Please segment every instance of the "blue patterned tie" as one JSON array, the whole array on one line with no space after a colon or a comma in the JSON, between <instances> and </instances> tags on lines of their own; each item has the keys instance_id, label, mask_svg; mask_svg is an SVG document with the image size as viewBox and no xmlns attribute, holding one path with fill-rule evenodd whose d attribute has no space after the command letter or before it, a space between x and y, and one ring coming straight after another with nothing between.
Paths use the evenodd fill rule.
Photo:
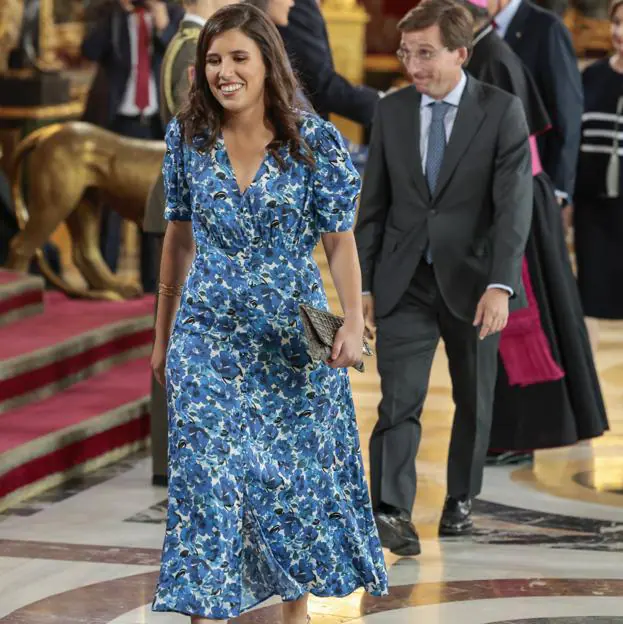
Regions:
<instances>
[{"instance_id":1,"label":"blue patterned tie","mask_svg":"<svg viewBox=\"0 0 623 624\"><path fill-rule=\"evenodd\" d=\"M432 112L432 119L430 127L427 150L427 155L425 169L426 178L431 196L435 195L434 194L442 164L446 145L446 134L445 130L444 119L451 105L445 102L435 102L430 104ZM425 254L426 261L432 265L432 258L429 247L427 242Z\"/></svg>"},{"instance_id":2,"label":"blue patterned tie","mask_svg":"<svg viewBox=\"0 0 623 624\"><path fill-rule=\"evenodd\" d=\"M432 119L430 127L427 152L426 167L426 177L431 195L434 194L445 151L446 141L446 136L444 123L444 119L451 105L445 102L435 102L430 104L432 111Z\"/></svg>"}]
</instances>

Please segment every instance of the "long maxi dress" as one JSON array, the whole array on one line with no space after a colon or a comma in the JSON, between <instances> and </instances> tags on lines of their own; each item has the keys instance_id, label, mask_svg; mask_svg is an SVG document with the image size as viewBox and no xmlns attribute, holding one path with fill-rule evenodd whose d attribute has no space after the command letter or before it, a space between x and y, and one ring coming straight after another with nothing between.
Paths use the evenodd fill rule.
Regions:
<instances>
[{"instance_id":1,"label":"long maxi dress","mask_svg":"<svg viewBox=\"0 0 623 624\"><path fill-rule=\"evenodd\" d=\"M475 45L467 70L477 78L518 96L522 101L533 140L534 206L532 226L525 253L524 284L530 288L531 309L511 314L508 327L502 332L490 444L491 451L530 450L566 445L599 436L608 428L606 413L585 325L578 291L565 242L560 211L551 181L539 168L535 137L549 128L549 120L536 86L519 58L489 25L477 32Z\"/></svg>"},{"instance_id":2,"label":"long maxi dress","mask_svg":"<svg viewBox=\"0 0 623 624\"><path fill-rule=\"evenodd\" d=\"M232 618L275 594L292 601L309 592L319 596L343 596L360 587L378 596L387 592L386 569L370 503L347 370L310 362L298 313L300 302L327 309L327 298L312 253L323 232L344 232L352 228L360 181L336 128L315 115L301 113L301 135L315 155L315 168L293 158L285 146L278 149L284 166L268 151L250 187L241 193L221 137L207 154L185 143L176 118L169 124L164 169L167 220L191 220L197 252L184 287L168 350L166 371L169 418L169 502L161 570L152 609L220 619Z\"/></svg>"}]
</instances>

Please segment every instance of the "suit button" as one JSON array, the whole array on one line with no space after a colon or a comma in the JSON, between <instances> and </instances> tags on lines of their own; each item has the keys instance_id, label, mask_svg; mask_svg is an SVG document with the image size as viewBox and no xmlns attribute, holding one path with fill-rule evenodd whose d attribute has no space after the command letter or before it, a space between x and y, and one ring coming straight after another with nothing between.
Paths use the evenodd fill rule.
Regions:
<instances>
[{"instance_id":1,"label":"suit button","mask_svg":"<svg viewBox=\"0 0 623 624\"><path fill-rule=\"evenodd\" d=\"M435 209L431 209L430 212L430 216L436 216L437 214L437 210Z\"/></svg>"}]
</instances>

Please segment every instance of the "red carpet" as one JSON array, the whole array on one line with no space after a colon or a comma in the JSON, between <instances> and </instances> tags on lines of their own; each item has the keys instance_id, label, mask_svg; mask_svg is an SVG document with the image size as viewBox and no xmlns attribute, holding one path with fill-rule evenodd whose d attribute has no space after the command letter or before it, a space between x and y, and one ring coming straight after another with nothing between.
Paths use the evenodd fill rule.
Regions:
<instances>
[{"instance_id":1,"label":"red carpet","mask_svg":"<svg viewBox=\"0 0 623 624\"><path fill-rule=\"evenodd\" d=\"M152 341L154 298L149 296L136 300L123 302L101 302L70 299L58 292L45 294L45 310L42 314L12 323L0 329L0 343L2 347L0 366L0 413L11 407L17 407L30 401L48 396L90 376L133 358L147 355Z\"/></svg>"},{"instance_id":2,"label":"red carpet","mask_svg":"<svg viewBox=\"0 0 623 624\"><path fill-rule=\"evenodd\" d=\"M39 277L8 271L0 268L0 326L6 325L17 320L43 311L43 279Z\"/></svg>"},{"instance_id":3,"label":"red carpet","mask_svg":"<svg viewBox=\"0 0 623 624\"><path fill-rule=\"evenodd\" d=\"M123 302L76 300L57 292L43 293L41 279L0 270L0 324L5 323L0 331L0 509L14 504L23 498L100 464L116 460L146 444L149 434L148 404L151 379L149 363L152 338L154 296Z\"/></svg>"},{"instance_id":4,"label":"red carpet","mask_svg":"<svg viewBox=\"0 0 623 624\"><path fill-rule=\"evenodd\" d=\"M45 400L0 415L0 453L3 459L0 469L0 497L31 483L39 478L68 469L113 449L145 438L149 432L147 408L150 380L149 363L146 357L125 364L74 386Z\"/></svg>"},{"instance_id":5,"label":"red carpet","mask_svg":"<svg viewBox=\"0 0 623 624\"><path fill-rule=\"evenodd\" d=\"M8 327L0 328L0 344L2 344L2 359L8 359L53 346L99 328L121 321L153 314L154 306L154 296L146 296L139 299L121 302L94 301L71 299L58 292L47 292L45 296L45 310L44 314L15 323Z\"/></svg>"}]
</instances>

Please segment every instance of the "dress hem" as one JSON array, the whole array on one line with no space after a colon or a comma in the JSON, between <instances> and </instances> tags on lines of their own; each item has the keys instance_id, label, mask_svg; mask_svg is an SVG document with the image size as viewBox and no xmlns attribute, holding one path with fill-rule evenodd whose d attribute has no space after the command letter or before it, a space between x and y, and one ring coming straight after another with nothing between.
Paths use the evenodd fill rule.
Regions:
<instances>
[{"instance_id":1,"label":"dress hem","mask_svg":"<svg viewBox=\"0 0 623 624\"><path fill-rule=\"evenodd\" d=\"M285 598L275 591L258 600L244 609L234 611L226 615L220 615L217 617L206 612L200 613L193 613L165 605L159 605L157 606L152 603L152 612L159 612L176 613L191 617L199 617L218 620L227 620L241 615L247 612L275 596L280 596L283 602L289 602L298 600L308 593L316 597L323 598L344 598L361 588L365 588L364 584L359 583L344 592L338 593L330 593L325 591L312 589L302 592L297 596L293 598ZM389 594L388 588L380 590L364 590L368 593L374 596L385 596Z\"/></svg>"}]
</instances>

